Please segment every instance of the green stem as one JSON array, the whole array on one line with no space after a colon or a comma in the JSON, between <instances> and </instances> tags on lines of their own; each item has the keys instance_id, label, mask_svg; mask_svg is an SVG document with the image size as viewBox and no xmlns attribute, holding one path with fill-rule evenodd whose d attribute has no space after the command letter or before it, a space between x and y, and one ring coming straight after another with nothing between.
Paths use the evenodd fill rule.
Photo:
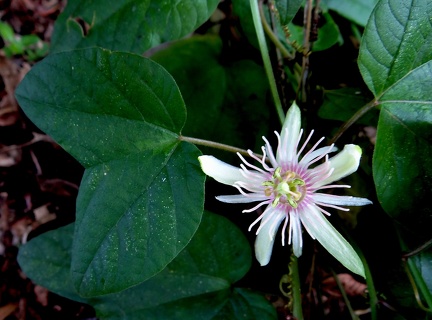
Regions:
<instances>
[{"instance_id":1,"label":"green stem","mask_svg":"<svg viewBox=\"0 0 432 320\"><path fill-rule=\"evenodd\" d=\"M281 53L284 58L294 59L294 55L291 54L284 45L280 42L278 38L273 32L266 20L264 14L261 2L259 8L260 12L260 16L264 30L267 35L269 38Z\"/></svg>"},{"instance_id":2,"label":"green stem","mask_svg":"<svg viewBox=\"0 0 432 320\"><path fill-rule=\"evenodd\" d=\"M355 313L351 305L345 290L338 276L333 269L331 271L334 278L344 301L353 320L359 320L359 318Z\"/></svg>"},{"instance_id":3,"label":"green stem","mask_svg":"<svg viewBox=\"0 0 432 320\"><path fill-rule=\"evenodd\" d=\"M291 263L290 267L292 276L291 279L292 292L293 302L293 315L297 320L301 320L303 319L302 308L302 303L301 290L299 273L297 257L293 254L292 253L291 259Z\"/></svg>"},{"instance_id":4,"label":"green stem","mask_svg":"<svg viewBox=\"0 0 432 320\"><path fill-rule=\"evenodd\" d=\"M362 262L364 268L366 280L366 284L368 289L369 303L371 311L371 320L377 320L378 318L377 308L379 301L377 293L375 289L374 283L370 269L366 259L363 253L357 244L349 233L342 227L342 230L344 230L344 234L347 239L354 249L360 258Z\"/></svg>"},{"instance_id":5,"label":"green stem","mask_svg":"<svg viewBox=\"0 0 432 320\"><path fill-rule=\"evenodd\" d=\"M264 66L269 83L272 95L275 105L278 116L282 124L284 123L285 117L282 106L275 80L269 55L265 37L261 20L260 16L258 3L257 0L250 0L251 11L257 37L263 61Z\"/></svg>"},{"instance_id":6,"label":"green stem","mask_svg":"<svg viewBox=\"0 0 432 320\"><path fill-rule=\"evenodd\" d=\"M360 118L366 113L375 107L378 103L376 99L373 99L373 100L369 102L357 111L348 121L343 124L329 143L330 144L331 144L335 143L342 134L352 125Z\"/></svg>"},{"instance_id":7,"label":"green stem","mask_svg":"<svg viewBox=\"0 0 432 320\"><path fill-rule=\"evenodd\" d=\"M207 140L190 137L180 135L178 140L189 142L196 145L200 145L218 149L226 151L235 153L239 153L245 156L250 156L250 155L247 150L220 143ZM260 158L263 156L255 153L251 153L254 155Z\"/></svg>"}]
</instances>

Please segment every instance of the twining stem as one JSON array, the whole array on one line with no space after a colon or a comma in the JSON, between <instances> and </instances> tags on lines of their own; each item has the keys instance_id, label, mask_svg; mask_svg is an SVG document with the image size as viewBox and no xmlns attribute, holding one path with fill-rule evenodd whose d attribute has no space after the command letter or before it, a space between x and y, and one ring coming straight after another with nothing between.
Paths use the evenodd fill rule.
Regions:
<instances>
[{"instance_id":1,"label":"twining stem","mask_svg":"<svg viewBox=\"0 0 432 320\"><path fill-rule=\"evenodd\" d=\"M332 268L331 270L332 274L338 287L340 292L341 292L343 300L344 300L345 304L347 307L352 319L355 320L359 320L359 318L355 313L352 307L345 290L338 276L334 270Z\"/></svg>"},{"instance_id":2,"label":"twining stem","mask_svg":"<svg viewBox=\"0 0 432 320\"><path fill-rule=\"evenodd\" d=\"M276 83L272 68L265 37L259 11L258 0L250 0L251 11L259 46L261 53L265 70L269 83L271 93L273 98L277 113L282 125L284 123L285 117L283 110Z\"/></svg>"},{"instance_id":3,"label":"twining stem","mask_svg":"<svg viewBox=\"0 0 432 320\"><path fill-rule=\"evenodd\" d=\"M415 255L421 252L431 246L432 246L432 239L429 240L414 250L410 252L404 254L403 257L403 258L407 258Z\"/></svg>"},{"instance_id":4,"label":"twining stem","mask_svg":"<svg viewBox=\"0 0 432 320\"><path fill-rule=\"evenodd\" d=\"M371 311L371 320L377 320L378 316L377 306L379 301L378 299L378 295L375 289L374 280L373 282L372 274L366 259L361 249L360 248L348 232L342 227L341 227L344 231L344 235L357 253L359 257L362 262L364 268L365 274L366 283L368 292L370 309Z\"/></svg>"},{"instance_id":5,"label":"twining stem","mask_svg":"<svg viewBox=\"0 0 432 320\"><path fill-rule=\"evenodd\" d=\"M294 55L290 53L284 45L280 42L278 38L274 33L267 22L266 18L265 17L262 5L262 2L260 2L259 7L260 12L260 16L264 30L267 35L269 38L281 53L284 58L294 59Z\"/></svg>"},{"instance_id":6,"label":"twining stem","mask_svg":"<svg viewBox=\"0 0 432 320\"><path fill-rule=\"evenodd\" d=\"M311 26L312 20L312 16L313 0L307 0L305 5L304 18L304 34L303 41L304 53L302 61L302 65L301 82L299 85L301 85L301 94L302 102L306 102L306 84L309 70L309 66L310 36Z\"/></svg>"},{"instance_id":7,"label":"twining stem","mask_svg":"<svg viewBox=\"0 0 432 320\"><path fill-rule=\"evenodd\" d=\"M329 144L331 144L335 143L344 132L360 118L366 113L372 109L380 103L375 99L373 99L373 100L369 102L361 108L346 122L342 125L334 136L330 141Z\"/></svg>"},{"instance_id":8,"label":"twining stem","mask_svg":"<svg viewBox=\"0 0 432 320\"><path fill-rule=\"evenodd\" d=\"M189 142L193 144L205 146L222 150L235 153L239 153L245 156L250 156L250 155L247 150L220 143L208 140L201 139L190 137L180 135L178 140ZM260 158L263 156L255 153L251 153L254 155Z\"/></svg>"}]
</instances>

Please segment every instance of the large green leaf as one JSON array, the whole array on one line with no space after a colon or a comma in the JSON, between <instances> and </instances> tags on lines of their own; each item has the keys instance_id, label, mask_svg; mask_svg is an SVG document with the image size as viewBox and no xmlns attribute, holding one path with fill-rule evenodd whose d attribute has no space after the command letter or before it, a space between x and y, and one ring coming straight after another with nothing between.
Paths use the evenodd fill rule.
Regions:
<instances>
[{"instance_id":1,"label":"large green leaf","mask_svg":"<svg viewBox=\"0 0 432 320\"><path fill-rule=\"evenodd\" d=\"M431 224L431 207L424 204L424 200L431 196L432 184L432 169L430 157L432 153L432 95L430 89L432 85L432 52L430 48L432 37L432 26L430 18L432 14L432 2L425 0L418 1L404 0L381 0L376 6L367 25L360 49L359 66L366 83L375 96L376 103L382 105L377 134L377 138L373 161L373 172L378 198L386 212L420 235L426 236L428 231L426 226Z\"/></svg>"},{"instance_id":2,"label":"large green leaf","mask_svg":"<svg viewBox=\"0 0 432 320\"><path fill-rule=\"evenodd\" d=\"M392 216L403 222L406 227L416 228L418 235L422 229L424 234L429 236L432 213L431 207L424 200L431 196L432 184L432 133L432 93L430 89L432 85L432 60L414 70L384 93L381 99L382 107L378 127L376 147L373 162L373 172L378 195L384 209Z\"/></svg>"},{"instance_id":3,"label":"large green leaf","mask_svg":"<svg viewBox=\"0 0 432 320\"><path fill-rule=\"evenodd\" d=\"M219 0L170 0L166 1L152 0L121 0L115 1L95 0L69 0L64 11L56 21L52 41L52 52L95 46L100 46L108 49L140 53L161 43L172 40L178 39L192 32L210 17L218 5Z\"/></svg>"},{"instance_id":4,"label":"large green leaf","mask_svg":"<svg viewBox=\"0 0 432 320\"><path fill-rule=\"evenodd\" d=\"M181 95L171 76L161 67L152 61L133 54L119 53L95 48L51 55L33 68L22 82L16 92L19 103L31 120L54 139L86 167L78 197L75 235L72 256L72 281L82 296L92 296L119 291L144 281L160 271L185 247L198 227L203 209L203 191L204 177L198 165L197 157L200 153L195 146L179 141L178 136L185 120L185 109Z\"/></svg>"},{"instance_id":5,"label":"large green leaf","mask_svg":"<svg viewBox=\"0 0 432 320\"><path fill-rule=\"evenodd\" d=\"M261 294L244 289L232 287L233 283L241 279L248 270L251 263L251 255L248 243L240 231L231 223L223 217L208 213L203 216L203 220L197 232L189 244L161 273L141 284L122 292L101 297L85 299L79 297L70 283L68 268L73 237L73 226L69 226L46 233L20 248L19 261L25 273L36 282L66 297L91 304L95 308L99 319L241 319L276 319L275 311ZM41 253L49 253L45 258ZM53 273L46 273L47 269Z\"/></svg>"},{"instance_id":6,"label":"large green leaf","mask_svg":"<svg viewBox=\"0 0 432 320\"><path fill-rule=\"evenodd\" d=\"M430 18L432 14L432 2L428 0L380 0L375 8L366 27L362 41L359 56L359 67L363 77L370 90L378 97L384 91L417 67L432 59L432 50L430 50L432 41L432 26Z\"/></svg>"}]
</instances>

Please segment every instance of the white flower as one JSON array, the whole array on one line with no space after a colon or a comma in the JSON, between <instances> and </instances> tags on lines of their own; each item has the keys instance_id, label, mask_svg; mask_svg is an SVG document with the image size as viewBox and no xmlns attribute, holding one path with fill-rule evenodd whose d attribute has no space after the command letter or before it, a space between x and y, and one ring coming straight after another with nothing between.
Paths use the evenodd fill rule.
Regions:
<instances>
[{"instance_id":1,"label":"white flower","mask_svg":"<svg viewBox=\"0 0 432 320\"><path fill-rule=\"evenodd\" d=\"M313 130L298 151L300 140L303 132L300 128L300 111L295 102L289 110L280 135L275 131L278 141L278 147L276 157L268 141L264 136L265 145L262 149L263 155L261 159L248 150L249 155L261 164L259 168L247 161L238 153L243 163L238 168L225 163L211 156L200 156L199 160L203 171L217 181L237 188L241 194L218 196L218 200L228 203L243 203L258 202L257 205L242 212L251 212L261 207L266 206L262 214L250 225L249 230L260 221L255 246L256 257L262 266L269 263L276 233L282 222L282 244L285 244L286 231L288 226L288 244L292 244L294 253L298 258L302 253L302 225L312 238L317 240L337 259L351 271L360 275L364 276L363 264L354 249L328 221L324 215L331 215L322 207L328 207L346 211L350 210L340 206L358 206L372 204L368 199L346 196L340 196L325 194L318 191L330 188L351 187L347 185L330 184L356 171L359 165L361 154L361 148L355 145L346 145L340 153L329 159L328 154L337 150L332 146L317 148L324 138L320 139L313 147L300 158L313 133ZM311 166L322 159L326 160L322 164Z\"/></svg>"}]
</instances>

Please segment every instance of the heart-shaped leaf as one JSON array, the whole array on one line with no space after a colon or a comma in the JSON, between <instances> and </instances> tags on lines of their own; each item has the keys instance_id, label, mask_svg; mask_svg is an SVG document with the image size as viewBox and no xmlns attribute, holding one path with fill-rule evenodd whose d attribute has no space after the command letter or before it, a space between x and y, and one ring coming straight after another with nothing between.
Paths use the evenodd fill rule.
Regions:
<instances>
[{"instance_id":1,"label":"heart-shaped leaf","mask_svg":"<svg viewBox=\"0 0 432 320\"><path fill-rule=\"evenodd\" d=\"M53 34L51 51L56 52L94 46L100 46L108 49L132 52L141 54L146 50L166 41L178 39L192 32L209 18L218 5L219 0L170 0L162 2L158 0L123 0L107 3L103 0L88 1L84 0L69 0L64 11L57 19Z\"/></svg>"},{"instance_id":2,"label":"heart-shaped leaf","mask_svg":"<svg viewBox=\"0 0 432 320\"><path fill-rule=\"evenodd\" d=\"M79 297L69 281L69 270L67 266L70 261L70 255L73 237L73 225L67 226L39 236L20 248L19 261L25 273L36 282L53 291L74 300L88 303L94 307L100 319L241 319L276 319L275 311L261 294L245 289L232 287L233 283L241 279L248 270L251 263L251 255L248 243L241 232L225 218L210 213L206 213L197 232L189 244L161 273L139 285L122 292L100 297L85 299ZM42 253L48 253L45 257Z\"/></svg>"},{"instance_id":3,"label":"heart-shaped leaf","mask_svg":"<svg viewBox=\"0 0 432 320\"><path fill-rule=\"evenodd\" d=\"M432 223L430 206L424 204L424 199L431 197L432 183L432 169L430 157L432 153L432 95L430 89L432 85L432 53L430 46L432 39L432 27L430 19L432 12L432 2L425 0L420 1L402 0L381 0L374 9L365 31L360 49L359 66L366 83L375 96L376 102L382 106L377 133L377 138L373 161L373 171L378 197L386 212L414 230L416 234L425 236L429 234L428 226Z\"/></svg>"},{"instance_id":4,"label":"heart-shaped leaf","mask_svg":"<svg viewBox=\"0 0 432 320\"><path fill-rule=\"evenodd\" d=\"M178 135L185 121L185 109L181 95L171 76L161 67L152 61L133 54L118 53L95 48L51 55L33 68L22 82L16 92L19 103L31 120L83 164L86 169L81 185L77 202L76 228L72 253L72 281L82 296L92 296L119 291L144 281L160 271L183 249L196 231L202 215L204 177L196 160L200 153L195 146L179 141Z\"/></svg>"}]
</instances>

